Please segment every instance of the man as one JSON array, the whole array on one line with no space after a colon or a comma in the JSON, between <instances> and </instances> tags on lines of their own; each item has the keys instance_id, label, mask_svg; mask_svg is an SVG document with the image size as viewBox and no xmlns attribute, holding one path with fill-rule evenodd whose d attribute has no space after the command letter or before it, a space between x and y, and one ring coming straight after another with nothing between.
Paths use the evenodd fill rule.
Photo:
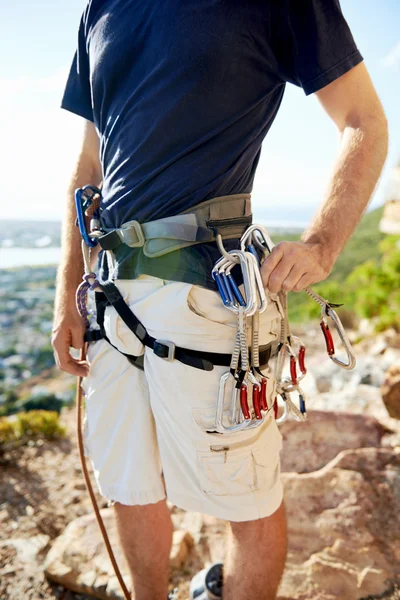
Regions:
<instances>
[{"instance_id":1,"label":"man","mask_svg":"<svg viewBox=\"0 0 400 600\"><path fill-rule=\"evenodd\" d=\"M266 293L297 291L326 278L366 207L378 179L387 153L387 127L385 115L337 0L288 0L276 1L173 0L90 0L82 16L77 49L61 106L85 118L84 133L68 195L63 235L63 256L58 275L53 341L57 365L67 372L85 377L87 421L86 441L100 491L115 504L120 539L130 568L137 600L158 600L166 597L172 528L166 497L180 508L207 513L229 521L232 533L224 567L223 600L272 600L276 595L286 556L286 527L279 472L281 436L273 419L262 428L234 434L239 447L223 455L211 452L212 444L222 444L220 435L207 432L207 422L214 413L220 378L227 368L216 367L210 372L200 371L176 361L166 362L146 348L144 373L129 364L123 356L103 340L89 346L88 364L70 357L69 348L82 348L84 327L75 307L74 294L83 272L73 198L74 189L87 184L102 185L101 223L111 230L132 219L142 223L179 214L211 198L250 194L263 140L276 116L287 81L302 87L307 95L314 93L340 133L340 148L322 205L300 242L280 242L261 267ZM198 351L231 352L235 334L235 318L222 305L211 277L211 268L220 255L215 242L186 247L159 258L148 258L141 249L120 246L115 252L115 268L111 273L101 261L100 277L112 277L133 310L152 335ZM120 350L137 355L145 351L112 308L106 309L105 328L111 342ZM262 325L263 344L274 339L272 323L277 316L271 308ZM225 243L228 248L237 247L235 240ZM201 598L213 597L211 591L202 593Z\"/></svg>"}]
</instances>

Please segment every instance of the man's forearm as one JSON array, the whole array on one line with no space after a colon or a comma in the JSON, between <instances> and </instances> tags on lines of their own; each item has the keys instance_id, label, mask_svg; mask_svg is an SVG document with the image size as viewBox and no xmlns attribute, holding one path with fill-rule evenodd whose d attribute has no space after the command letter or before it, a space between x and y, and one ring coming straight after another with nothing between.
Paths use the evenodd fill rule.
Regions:
<instances>
[{"instance_id":1,"label":"man's forearm","mask_svg":"<svg viewBox=\"0 0 400 600\"><path fill-rule=\"evenodd\" d=\"M348 126L344 129L341 140L340 151L327 190L326 199L315 216L310 226L304 233L302 237L303 242L320 246L324 267L329 271L356 227L371 197L379 177L387 155L388 137L386 120L382 112L374 118L370 117L356 126Z\"/></svg>"}]
</instances>

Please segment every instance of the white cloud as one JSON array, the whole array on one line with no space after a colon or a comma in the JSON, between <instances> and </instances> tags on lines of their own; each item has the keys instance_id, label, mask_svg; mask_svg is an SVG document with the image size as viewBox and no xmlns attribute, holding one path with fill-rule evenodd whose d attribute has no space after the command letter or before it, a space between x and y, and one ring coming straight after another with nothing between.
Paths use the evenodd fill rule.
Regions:
<instances>
[{"instance_id":1,"label":"white cloud","mask_svg":"<svg viewBox=\"0 0 400 600\"><path fill-rule=\"evenodd\" d=\"M381 62L384 67L389 68L396 67L400 68L400 41L397 42L397 43L382 60Z\"/></svg>"}]
</instances>

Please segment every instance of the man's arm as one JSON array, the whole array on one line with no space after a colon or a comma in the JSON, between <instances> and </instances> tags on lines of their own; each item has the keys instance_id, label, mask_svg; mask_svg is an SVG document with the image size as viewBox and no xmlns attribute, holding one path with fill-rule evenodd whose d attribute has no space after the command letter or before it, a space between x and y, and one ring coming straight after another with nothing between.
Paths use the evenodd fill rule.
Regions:
<instances>
[{"instance_id":1,"label":"man's arm","mask_svg":"<svg viewBox=\"0 0 400 600\"><path fill-rule=\"evenodd\" d=\"M83 261L81 251L81 237L78 229L75 224L76 214L74 195L75 189L88 184L99 186L102 180L102 174L99 156L99 139L93 123L85 121L83 137L75 168L68 189L67 201L62 232L62 256L57 275L56 293L52 342L57 366L70 374L85 376L89 365L71 357L69 352L70 347L81 348L83 344L83 338L85 326L75 306L75 291L82 279L83 271Z\"/></svg>"},{"instance_id":2,"label":"man's arm","mask_svg":"<svg viewBox=\"0 0 400 600\"><path fill-rule=\"evenodd\" d=\"M339 153L327 188L325 200L322 204L309 227L302 236L302 242L280 242L264 262L261 270L264 284L271 292L286 291L300 291L307 286L325 279L331 271L335 262L358 223L372 195L387 155L388 139L388 130L386 118L381 104L364 64L360 63L344 75L316 93L324 109L337 126L341 137Z\"/></svg>"}]
</instances>

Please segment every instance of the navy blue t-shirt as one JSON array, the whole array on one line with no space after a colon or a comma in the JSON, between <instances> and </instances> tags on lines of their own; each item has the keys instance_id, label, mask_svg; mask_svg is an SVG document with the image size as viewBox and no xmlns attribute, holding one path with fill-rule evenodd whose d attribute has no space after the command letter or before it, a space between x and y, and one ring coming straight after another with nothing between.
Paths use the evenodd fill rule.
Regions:
<instances>
[{"instance_id":1,"label":"navy blue t-shirt","mask_svg":"<svg viewBox=\"0 0 400 600\"><path fill-rule=\"evenodd\" d=\"M62 101L62 107L94 122L100 138L100 155L103 171L102 223L111 229L133 219L144 222L177 214L203 201L218 196L251 192L262 143L278 111L287 81L302 87L307 95L319 90L363 60L336 0L89 0L80 22L77 48ZM150 260L138 249L122 248L117 252L118 278L135 278L141 273L214 287L210 272L220 253L214 244L202 244Z\"/></svg>"}]
</instances>

